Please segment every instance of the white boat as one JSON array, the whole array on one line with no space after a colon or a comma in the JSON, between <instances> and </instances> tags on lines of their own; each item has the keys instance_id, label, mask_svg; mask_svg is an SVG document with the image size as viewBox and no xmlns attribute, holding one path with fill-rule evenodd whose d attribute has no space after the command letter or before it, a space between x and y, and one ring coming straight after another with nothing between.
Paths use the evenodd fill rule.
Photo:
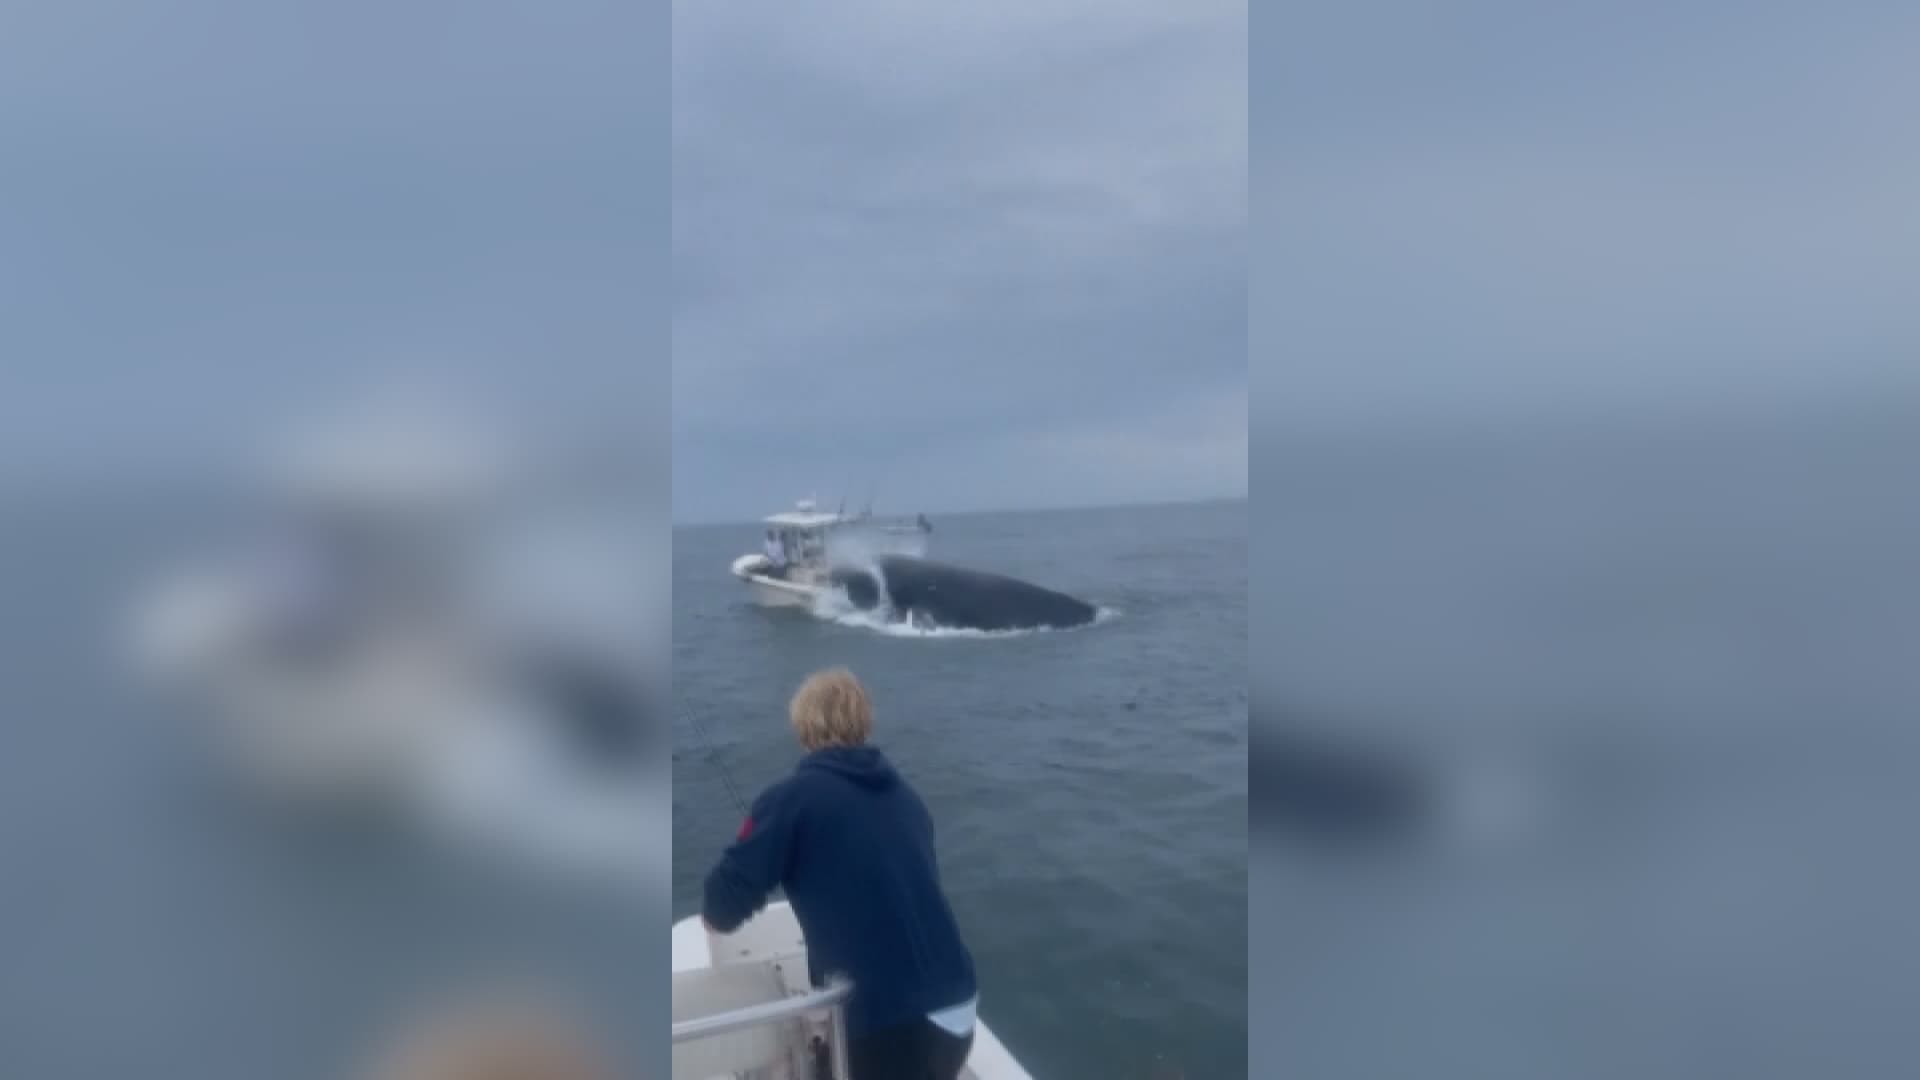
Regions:
<instances>
[{"instance_id":1,"label":"white boat","mask_svg":"<svg viewBox=\"0 0 1920 1080\"><path fill-rule=\"evenodd\" d=\"M816 1077L847 1080L843 1007L850 990L844 983L819 990L808 985L805 938L788 903L776 900L731 935L713 934L696 915L674 923L672 935L673 1080L811 1080ZM1033 1080L982 1020L976 1020L972 1049L961 1076L970 1080Z\"/></svg>"},{"instance_id":2,"label":"white boat","mask_svg":"<svg viewBox=\"0 0 1920 1080\"><path fill-rule=\"evenodd\" d=\"M563 850L587 869L639 873L631 839L667 812L665 799L631 794L647 759L616 736L647 731L647 686L632 657L644 656L649 611L625 536L578 513L531 502L517 461L489 446L409 426L394 434L359 431L292 448L257 508L279 536L262 557L214 558L204 568L159 579L130 614L130 643L144 688L187 709L233 777L266 796L320 811L374 810L541 854Z\"/></svg>"},{"instance_id":3,"label":"white boat","mask_svg":"<svg viewBox=\"0 0 1920 1080\"><path fill-rule=\"evenodd\" d=\"M831 586L830 572L834 566L858 564L881 554L925 555L931 527L923 516L912 520L882 520L865 511L854 515L820 511L812 500L800 500L794 510L776 513L761 521L782 542L788 556L786 567L778 570L765 552L744 553L733 561L730 571L751 588L756 603L768 607L811 607Z\"/></svg>"}]
</instances>

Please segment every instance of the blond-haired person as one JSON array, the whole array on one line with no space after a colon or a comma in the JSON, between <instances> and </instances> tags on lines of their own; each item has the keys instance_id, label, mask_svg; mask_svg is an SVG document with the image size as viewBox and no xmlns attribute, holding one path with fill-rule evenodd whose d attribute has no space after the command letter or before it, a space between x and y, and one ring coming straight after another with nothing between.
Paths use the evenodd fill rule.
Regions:
<instances>
[{"instance_id":1,"label":"blond-haired person","mask_svg":"<svg viewBox=\"0 0 1920 1080\"><path fill-rule=\"evenodd\" d=\"M855 990L848 1007L849 1059L853 1080L954 1080L971 1049L977 992L972 961L940 885L932 821L922 800L875 747L868 745L873 715L866 691L849 671L834 668L806 679L789 704L790 720L806 755L790 774L758 797L734 841L706 880L703 915L710 928L729 934L762 908L775 887L782 887L806 937L811 977L817 986L835 972L852 978Z\"/></svg>"}]
</instances>

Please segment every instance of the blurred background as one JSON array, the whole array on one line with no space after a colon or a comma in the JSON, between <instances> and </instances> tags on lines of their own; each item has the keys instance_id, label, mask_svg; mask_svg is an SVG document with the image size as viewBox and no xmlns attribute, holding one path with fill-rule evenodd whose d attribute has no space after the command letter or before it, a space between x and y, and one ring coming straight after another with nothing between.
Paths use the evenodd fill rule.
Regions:
<instances>
[{"instance_id":1,"label":"blurred background","mask_svg":"<svg viewBox=\"0 0 1920 1080\"><path fill-rule=\"evenodd\" d=\"M1904 1074L1913 1070L1901 1003L1918 967L1907 917L1920 886L1904 842L1916 812L1914 717L1920 701L1920 511L1912 491L1920 441L1915 191L1920 155L1910 127L1920 22L1907 6L1415 4L1386 2L1262 11L1254 41L1255 197L1260 209L1254 292L1251 985L1255 1074L1358 1077L1772 1077Z\"/></svg>"},{"instance_id":2,"label":"blurred background","mask_svg":"<svg viewBox=\"0 0 1920 1080\"><path fill-rule=\"evenodd\" d=\"M469 1042L475 1015L549 1019L483 1025L482 1060L580 1039L606 1075L643 1075L665 1055L669 742L655 702L665 689L669 11L664 4L257 5L201 0L163 6L25 4L0 13L0 518L0 680L8 699L0 734L0 1074L27 1077L369 1077L388 1054L412 1055L384 1076L425 1076L416 1040Z\"/></svg>"},{"instance_id":3,"label":"blurred background","mask_svg":"<svg viewBox=\"0 0 1920 1080\"><path fill-rule=\"evenodd\" d=\"M1253 472L1250 994L1253 1074L1373 1077L1890 1075L1902 1072L1916 883L1901 842L1915 811L1916 417L1915 14L1903 6L1383 4L1263 11L1254 44ZM582 1028L616 1075L644 1075L665 1005L668 809L656 696L665 685L669 12L601 4L267 7L202 0L160 8L112 1L0 12L0 636L1 1074L28 1076L364 1076L423 1022L505 1000Z\"/></svg>"}]
</instances>

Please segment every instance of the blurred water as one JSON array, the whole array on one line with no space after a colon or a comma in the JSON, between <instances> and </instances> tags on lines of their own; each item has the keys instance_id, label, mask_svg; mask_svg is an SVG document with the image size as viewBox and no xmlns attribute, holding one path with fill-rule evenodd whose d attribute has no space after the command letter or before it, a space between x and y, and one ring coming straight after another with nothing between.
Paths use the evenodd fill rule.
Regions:
<instances>
[{"instance_id":1,"label":"blurred water","mask_svg":"<svg viewBox=\"0 0 1920 1080\"><path fill-rule=\"evenodd\" d=\"M1909 914L1920 892L1905 833L1920 810L1920 667L1919 411L1893 400L1850 410L1722 413L1401 438L1274 439L1261 445L1258 538L1273 554L1254 574L1255 905L1253 1007L1275 1022L1255 1029L1253 1053L1272 1074L1382 1078L1908 1075L1906 989L1920 969ZM1366 834L1343 834L1276 797L1289 745L1344 749L1362 770L1438 791L1489 763L1521 782L1526 828L1493 846L1466 845L1429 811Z\"/></svg>"},{"instance_id":2,"label":"blurred water","mask_svg":"<svg viewBox=\"0 0 1920 1080\"><path fill-rule=\"evenodd\" d=\"M1245 1075L1246 885L1246 508L1242 502L1134 509L935 517L931 555L959 565L1010 574L1118 610L1110 621L1079 630L998 636L898 635L793 611L758 610L727 566L762 539L755 526L681 528L674 537L675 795L674 911L681 917L698 911L701 880L738 825L738 814L690 719L698 718L747 798L788 770L800 755L785 718L788 696L812 670L845 663L869 686L876 706L876 740L919 789L933 812L944 881L980 970L983 1018L1037 1077L1228 1077Z\"/></svg>"},{"instance_id":3,"label":"blurred water","mask_svg":"<svg viewBox=\"0 0 1920 1080\"><path fill-rule=\"evenodd\" d=\"M125 681L114 652L126 605L157 572L243 520L240 504L221 498L63 490L7 496L0 564L0 679L7 705L0 729L0 953L0 1076L56 1078L170 1077L317 1080L357 1075L376 1048L420 1016L497 992L553 993L630 1064L653 1062L667 1008L665 891L587 889L498 861L464 858L372 821L317 822L280 816L221 782L186 716L162 711Z\"/></svg>"}]
</instances>

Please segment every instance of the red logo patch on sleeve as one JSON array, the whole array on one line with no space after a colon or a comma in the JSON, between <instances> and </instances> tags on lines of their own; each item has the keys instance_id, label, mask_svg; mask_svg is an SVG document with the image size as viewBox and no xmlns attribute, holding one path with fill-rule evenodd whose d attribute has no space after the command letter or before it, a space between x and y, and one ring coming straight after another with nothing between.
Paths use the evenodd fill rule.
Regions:
<instances>
[{"instance_id":1,"label":"red logo patch on sleeve","mask_svg":"<svg viewBox=\"0 0 1920 1080\"><path fill-rule=\"evenodd\" d=\"M753 831L754 823L750 816L745 819L736 836L736 841L743 841L747 839Z\"/></svg>"}]
</instances>

